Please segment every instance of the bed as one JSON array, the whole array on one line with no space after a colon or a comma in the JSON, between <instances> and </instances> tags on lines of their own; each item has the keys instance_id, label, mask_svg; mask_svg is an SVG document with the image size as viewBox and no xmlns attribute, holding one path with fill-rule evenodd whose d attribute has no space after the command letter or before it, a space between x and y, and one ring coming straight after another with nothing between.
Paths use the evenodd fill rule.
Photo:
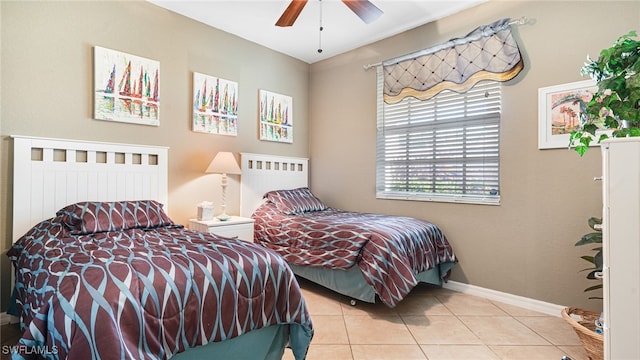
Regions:
<instances>
[{"instance_id":1,"label":"bed","mask_svg":"<svg viewBox=\"0 0 640 360\"><path fill-rule=\"evenodd\" d=\"M44 358L229 359L281 359L286 346L290 347L296 359L304 359L313 334L313 329L306 305L294 276L284 260L274 252L254 244L188 230L166 216L168 148L14 136L14 200L13 245L8 254L14 266L15 283L10 312L20 317L22 336L17 344L11 348L12 358Z\"/></svg>"},{"instance_id":2,"label":"bed","mask_svg":"<svg viewBox=\"0 0 640 360\"><path fill-rule=\"evenodd\" d=\"M242 154L241 214L255 218L254 241L278 253L286 259L295 274L356 300L373 303L378 299L387 306L394 308L420 281L440 286L458 260L442 231L434 224L416 218L346 211L328 207L308 189L308 159L247 153Z\"/></svg>"}]
</instances>

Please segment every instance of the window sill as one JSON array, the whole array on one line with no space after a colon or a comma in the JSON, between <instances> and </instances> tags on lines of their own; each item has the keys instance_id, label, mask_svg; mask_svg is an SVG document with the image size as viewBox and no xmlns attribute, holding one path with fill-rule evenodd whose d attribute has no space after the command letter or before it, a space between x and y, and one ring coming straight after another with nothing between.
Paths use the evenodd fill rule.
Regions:
<instances>
[{"instance_id":1,"label":"window sill","mask_svg":"<svg viewBox=\"0 0 640 360\"><path fill-rule=\"evenodd\" d=\"M458 203L464 204L485 205L500 205L500 196L482 197L469 197L445 195L425 194L419 194L421 195L414 194L392 193L382 193L378 192L376 195L376 199L397 200L416 201L435 202Z\"/></svg>"}]
</instances>

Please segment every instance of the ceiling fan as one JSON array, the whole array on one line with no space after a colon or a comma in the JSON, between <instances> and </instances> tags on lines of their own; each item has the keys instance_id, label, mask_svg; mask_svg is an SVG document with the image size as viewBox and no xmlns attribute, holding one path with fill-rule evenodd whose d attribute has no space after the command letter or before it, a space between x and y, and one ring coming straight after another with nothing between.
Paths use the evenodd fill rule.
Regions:
<instances>
[{"instance_id":1,"label":"ceiling fan","mask_svg":"<svg viewBox=\"0 0 640 360\"><path fill-rule=\"evenodd\" d=\"M371 23L381 16L383 12L368 0L341 0L344 4L367 24ZM308 0L292 0L281 16L278 20L275 25L281 27L287 27L292 26L306 4Z\"/></svg>"}]
</instances>

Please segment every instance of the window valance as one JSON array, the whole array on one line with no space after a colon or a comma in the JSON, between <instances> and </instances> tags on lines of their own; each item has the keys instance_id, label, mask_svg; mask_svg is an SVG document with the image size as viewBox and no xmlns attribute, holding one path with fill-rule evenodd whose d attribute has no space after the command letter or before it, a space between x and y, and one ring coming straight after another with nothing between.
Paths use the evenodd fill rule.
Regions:
<instances>
[{"instance_id":1,"label":"window valance","mask_svg":"<svg viewBox=\"0 0 640 360\"><path fill-rule=\"evenodd\" d=\"M465 37L453 39L445 43L394 59L382 62L384 77L384 102L391 104L396 103L409 96L422 100L428 99L445 89L463 93L482 80L506 81L515 77L524 67L523 62L518 45L511 32L510 19L505 18L488 25L478 27Z\"/></svg>"}]
</instances>

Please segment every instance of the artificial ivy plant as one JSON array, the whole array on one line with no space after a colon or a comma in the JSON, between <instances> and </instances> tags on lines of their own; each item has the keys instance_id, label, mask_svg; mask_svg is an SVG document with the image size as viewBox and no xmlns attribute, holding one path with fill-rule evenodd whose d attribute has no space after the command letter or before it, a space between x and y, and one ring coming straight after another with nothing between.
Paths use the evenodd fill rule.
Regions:
<instances>
[{"instance_id":1,"label":"artificial ivy plant","mask_svg":"<svg viewBox=\"0 0 640 360\"><path fill-rule=\"evenodd\" d=\"M612 129L611 136L616 137L640 136L640 41L636 40L637 35L636 31L631 31L616 40L611 47L602 50L597 60L589 58L580 71L583 76L588 75L596 82L598 87L597 91L580 114L582 128L571 133L569 146L575 146L575 150L582 156L588 150L590 143L594 140L597 130ZM602 133L597 140L599 142L609 137L608 133Z\"/></svg>"}]
</instances>

